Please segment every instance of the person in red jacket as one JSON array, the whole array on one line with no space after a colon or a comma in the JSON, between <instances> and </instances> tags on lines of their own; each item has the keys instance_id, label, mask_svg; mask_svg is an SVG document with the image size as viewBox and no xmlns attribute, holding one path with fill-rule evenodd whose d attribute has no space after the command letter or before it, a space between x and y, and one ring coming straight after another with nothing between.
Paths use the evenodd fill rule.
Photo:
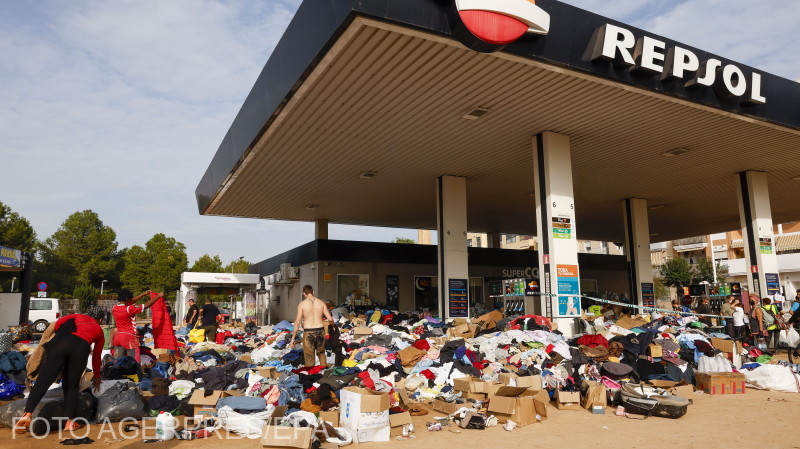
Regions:
<instances>
[{"instance_id":1,"label":"person in red jacket","mask_svg":"<svg viewBox=\"0 0 800 449\"><path fill-rule=\"evenodd\" d=\"M117 328L112 343L115 348L120 347L127 352L127 356L133 356L137 362L140 362L140 343L136 328L135 316L152 306L164 294L152 295L150 289L147 291L131 299L130 292L118 295L118 304L112 308L112 314L115 320ZM142 305L135 304L146 295L151 295L151 298L147 302Z\"/></svg>"},{"instance_id":2,"label":"person in red jacket","mask_svg":"<svg viewBox=\"0 0 800 449\"><path fill-rule=\"evenodd\" d=\"M32 413L50 387L61 373L67 421L64 430L75 430L81 426L75 421L77 410L80 382L90 354L92 355L93 384L95 391L99 391L101 376L101 356L105 341L103 330L100 325L106 314L104 309L94 306L84 314L67 315L57 320L54 327L55 335L46 345L44 361L36 381L31 390L27 400L23 415L15 425L15 431L20 434L25 433L31 425Z\"/></svg>"}]
</instances>

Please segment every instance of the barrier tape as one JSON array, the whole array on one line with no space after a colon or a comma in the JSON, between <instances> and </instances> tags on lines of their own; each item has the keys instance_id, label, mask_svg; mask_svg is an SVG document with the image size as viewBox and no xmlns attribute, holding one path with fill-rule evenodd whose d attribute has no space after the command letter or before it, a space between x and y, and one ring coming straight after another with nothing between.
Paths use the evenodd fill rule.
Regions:
<instances>
[{"instance_id":1,"label":"barrier tape","mask_svg":"<svg viewBox=\"0 0 800 449\"><path fill-rule=\"evenodd\" d=\"M625 307L635 309L640 309L649 313L656 312L661 312L670 314L674 314L703 317L708 317L726 319L732 319L732 317L727 317L719 315L707 314L700 314L689 312L676 311L672 309L661 309L654 307L649 307L615 301L587 296L581 295L560 295L544 293L532 293L528 296L568 297L581 296L581 298L589 299L597 302Z\"/></svg>"}]
</instances>

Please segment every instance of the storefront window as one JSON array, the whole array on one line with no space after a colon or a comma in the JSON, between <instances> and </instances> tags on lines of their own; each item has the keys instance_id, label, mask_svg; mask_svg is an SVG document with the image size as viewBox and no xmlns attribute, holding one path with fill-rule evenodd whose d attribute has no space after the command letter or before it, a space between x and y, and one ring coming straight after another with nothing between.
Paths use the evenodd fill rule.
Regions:
<instances>
[{"instance_id":1,"label":"storefront window","mask_svg":"<svg viewBox=\"0 0 800 449\"><path fill-rule=\"evenodd\" d=\"M415 309L420 312L426 310L435 315L438 313L438 277L429 277L415 276L414 279L415 305Z\"/></svg>"}]
</instances>

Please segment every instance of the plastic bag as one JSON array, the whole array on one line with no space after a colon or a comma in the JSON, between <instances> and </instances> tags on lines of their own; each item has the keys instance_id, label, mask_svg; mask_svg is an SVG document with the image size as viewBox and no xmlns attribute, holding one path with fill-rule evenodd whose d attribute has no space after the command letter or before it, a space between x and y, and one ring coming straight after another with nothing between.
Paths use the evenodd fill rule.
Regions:
<instances>
[{"instance_id":1,"label":"plastic bag","mask_svg":"<svg viewBox=\"0 0 800 449\"><path fill-rule=\"evenodd\" d=\"M800 334L794 328L790 328L787 330L781 330L779 336L779 343L784 344L792 348L797 347L800 343Z\"/></svg>"},{"instance_id":2,"label":"plastic bag","mask_svg":"<svg viewBox=\"0 0 800 449\"><path fill-rule=\"evenodd\" d=\"M200 343L205 341L205 330L200 328L193 328L189 333L189 342L192 343Z\"/></svg>"},{"instance_id":3,"label":"plastic bag","mask_svg":"<svg viewBox=\"0 0 800 449\"><path fill-rule=\"evenodd\" d=\"M97 421L100 422L106 419L113 421L119 421L126 418L140 419L145 415L144 408L144 404L137 388L128 383L117 383L107 390L98 400L97 413Z\"/></svg>"},{"instance_id":4,"label":"plastic bag","mask_svg":"<svg viewBox=\"0 0 800 449\"><path fill-rule=\"evenodd\" d=\"M7 400L19 395L24 391L24 388L18 385L14 381L7 379L4 380L6 381L0 382L0 400Z\"/></svg>"},{"instance_id":5,"label":"plastic bag","mask_svg":"<svg viewBox=\"0 0 800 449\"><path fill-rule=\"evenodd\" d=\"M263 428L269 421L275 409L274 405L268 405L266 410L262 412L250 414L242 414L235 412L230 406L224 406L217 411L221 427L243 437L251 439L257 439L261 438Z\"/></svg>"},{"instance_id":6,"label":"plastic bag","mask_svg":"<svg viewBox=\"0 0 800 449\"><path fill-rule=\"evenodd\" d=\"M763 365L752 370L744 370L747 386L758 389L782 392L794 393L798 393L798 384L800 381L800 376L793 373L791 368L787 366L775 365Z\"/></svg>"},{"instance_id":7,"label":"plastic bag","mask_svg":"<svg viewBox=\"0 0 800 449\"><path fill-rule=\"evenodd\" d=\"M33 420L30 430L33 435L38 436L46 435L51 432L57 433L64 424L63 420L57 420L65 415L63 393L62 388L56 388L48 391L34 410L32 414ZM23 414L27 399L20 399L0 407L0 425L7 427L13 427L15 418L19 418ZM77 418L89 419L94 413L96 400L87 390L79 394L77 409Z\"/></svg>"},{"instance_id":8,"label":"plastic bag","mask_svg":"<svg viewBox=\"0 0 800 449\"><path fill-rule=\"evenodd\" d=\"M721 354L719 354L713 357L701 356L698 365L697 373L713 373L732 372L731 364L725 356Z\"/></svg>"}]
</instances>

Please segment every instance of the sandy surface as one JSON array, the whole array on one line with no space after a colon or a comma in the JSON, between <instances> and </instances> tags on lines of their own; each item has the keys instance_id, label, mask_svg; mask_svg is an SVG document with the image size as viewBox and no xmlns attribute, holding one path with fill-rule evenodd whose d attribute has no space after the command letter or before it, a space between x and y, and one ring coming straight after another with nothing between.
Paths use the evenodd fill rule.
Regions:
<instances>
[{"instance_id":1,"label":"sandy surface","mask_svg":"<svg viewBox=\"0 0 800 449\"><path fill-rule=\"evenodd\" d=\"M594 415L586 411L563 411L548 406L548 420L508 432L498 426L484 430L462 430L459 434L450 431L428 432L424 424L442 413L434 412L414 419L416 438L385 443L373 443L360 445L363 449L392 448L444 447L461 449L478 448L485 449L501 444L508 448L525 447L567 447L601 449L676 447L705 449L751 447L800 448L800 439L795 431L800 419L800 394L777 393L747 389L745 395L714 396L695 394L687 415L677 420L654 418L642 420L616 416L613 408L607 408L607 415ZM224 440L218 438L190 441L174 441L145 444L139 439L111 442L114 437L110 432L98 437L99 426L93 426L88 433L97 442L87 447L99 447L115 449L206 449L222 447L261 448L259 440L232 439ZM40 441L28 435L15 438L10 429L2 428L0 432L0 447L31 448L63 448L56 434ZM756 429L764 429L755 436ZM116 437L121 435L115 427Z\"/></svg>"}]
</instances>

